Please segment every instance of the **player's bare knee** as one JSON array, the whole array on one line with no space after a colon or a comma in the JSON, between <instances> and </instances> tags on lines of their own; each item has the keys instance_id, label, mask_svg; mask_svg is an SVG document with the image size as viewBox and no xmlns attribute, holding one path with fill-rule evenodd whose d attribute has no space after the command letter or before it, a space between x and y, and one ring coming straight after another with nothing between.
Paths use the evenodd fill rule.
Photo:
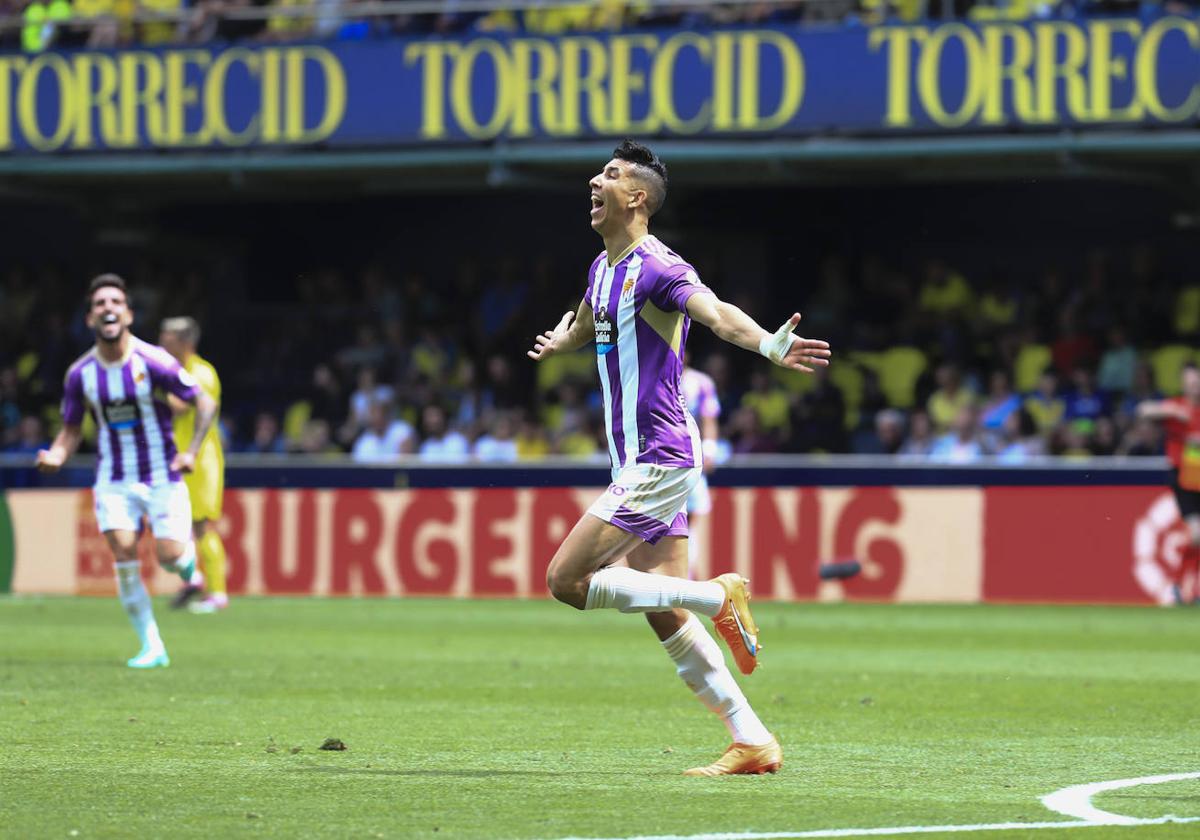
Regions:
<instances>
[{"instance_id":1,"label":"player's bare knee","mask_svg":"<svg viewBox=\"0 0 1200 840\"><path fill-rule=\"evenodd\" d=\"M552 566L547 575L547 585L554 598L559 601L581 610L585 608L587 596L587 580L583 581Z\"/></svg>"}]
</instances>

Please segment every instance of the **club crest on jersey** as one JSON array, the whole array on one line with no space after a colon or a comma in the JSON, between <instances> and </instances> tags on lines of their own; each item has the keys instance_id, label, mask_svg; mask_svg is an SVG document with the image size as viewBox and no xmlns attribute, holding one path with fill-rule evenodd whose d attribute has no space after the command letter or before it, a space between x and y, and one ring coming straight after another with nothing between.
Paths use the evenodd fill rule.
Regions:
<instances>
[{"instance_id":1,"label":"club crest on jersey","mask_svg":"<svg viewBox=\"0 0 1200 840\"><path fill-rule=\"evenodd\" d=\"M617 336L616 326L609 314L607 306L601 306L594 319L596 348L598 355L605 355L616 346Z\"/></svg>"},{"instance_id":2,"label":"club crest on jersey","mask_svg":"<svg viewBox=\"0 0 1200 840\"><path fill-rule=\"evenodd\" d=\"M636 282L636 275L631 275L626 277L622 286L621 299L632 299L634 287Z\"/></svg>"}]
</instances>

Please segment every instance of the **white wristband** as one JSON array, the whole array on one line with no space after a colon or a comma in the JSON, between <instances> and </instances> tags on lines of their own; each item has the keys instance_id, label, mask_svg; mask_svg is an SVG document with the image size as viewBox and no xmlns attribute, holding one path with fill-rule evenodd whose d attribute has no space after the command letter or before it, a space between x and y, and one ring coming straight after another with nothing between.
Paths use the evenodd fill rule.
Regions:
<instances>
[{"instance_id":1,"label":"white wristband","mask_svg":"<svg viewBox=\"0 0 1200 840\"><path fill-rule=\"evenodd\" d=\"M702 439L702 454L705 462L714 463L716 460L718 449L718 444L716 439Z\"/></svg>"},{"instance_id":2,"label":"white wristband","mask_svg":"<svg viewBox=\"0 0 1200 840\"><path fill-rule=\"evenodd\" d=\"M776 363L781 363L793 344L799 338L792 333L793 328L790 321L783 324L775 333L767 335L760 341L759 348L760 354Z\"/></svg>"}]
</instances>

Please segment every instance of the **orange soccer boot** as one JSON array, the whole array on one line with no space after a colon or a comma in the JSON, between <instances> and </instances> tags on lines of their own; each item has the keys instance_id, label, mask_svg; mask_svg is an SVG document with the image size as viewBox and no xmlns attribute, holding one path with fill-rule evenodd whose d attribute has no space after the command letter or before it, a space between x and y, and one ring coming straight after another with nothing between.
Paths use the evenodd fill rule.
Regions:
<instances>
[{"instance_id":1,"label":"orange soccer boot","mask_svg":"<svg viewBox=\"0 0 1200 840\"><path fill-rule=\"evenodd\" d=\"M725 602L720 611L713 619L716 630L728 646L739 669L743 674L750 675L757 667L757 655L761 647L758 642L758 629L751 615L748 604L750 597L747 587L748 581L736 573L726 573L712 580L725 590Z\"/></svg>"},{"instance_id":2,"label":"orange soccer boot","mask_svg":"<svg viewBox=\"0 0 1200 840\"><path fill-rule=\"evenodd\" d=\"M750 775L758 775L777 772L782 767L782 750L774 736L768 744L756 746L737 743L733 743L719 759L710 765L688 769L683 773L687 776L712 776L745 774Z\"/></svg>"}]
</instances>

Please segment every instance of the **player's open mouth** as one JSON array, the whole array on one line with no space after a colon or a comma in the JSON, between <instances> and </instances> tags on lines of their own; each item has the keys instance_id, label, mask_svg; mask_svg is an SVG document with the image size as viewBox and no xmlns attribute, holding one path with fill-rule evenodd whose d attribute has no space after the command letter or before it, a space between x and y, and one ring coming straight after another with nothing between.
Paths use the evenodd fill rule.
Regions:
<instances>
[{"instance_id":1,"label":"player's open mouth","mask_svg":"<svg viewBox=\"0 0 1200 840\"><path fill-rule=\"evenodd\" d=\"M591 199L592 206L591 213L592 217L596 217L599 211L603 209L604 203L601 197L596 194L592 194Z\"/></svg>"},{"instance_id":2,"label":"player's open mouth","mask_svg":"<svg viewBox=\"0 0 1200 840\"><path fill-rule=\"evenodd\" d=\"M101 316L101 323L105 325L110 325L118 323L119 319L117 315L113 313L109 313Z\"/></svg>"}]
</instances>

